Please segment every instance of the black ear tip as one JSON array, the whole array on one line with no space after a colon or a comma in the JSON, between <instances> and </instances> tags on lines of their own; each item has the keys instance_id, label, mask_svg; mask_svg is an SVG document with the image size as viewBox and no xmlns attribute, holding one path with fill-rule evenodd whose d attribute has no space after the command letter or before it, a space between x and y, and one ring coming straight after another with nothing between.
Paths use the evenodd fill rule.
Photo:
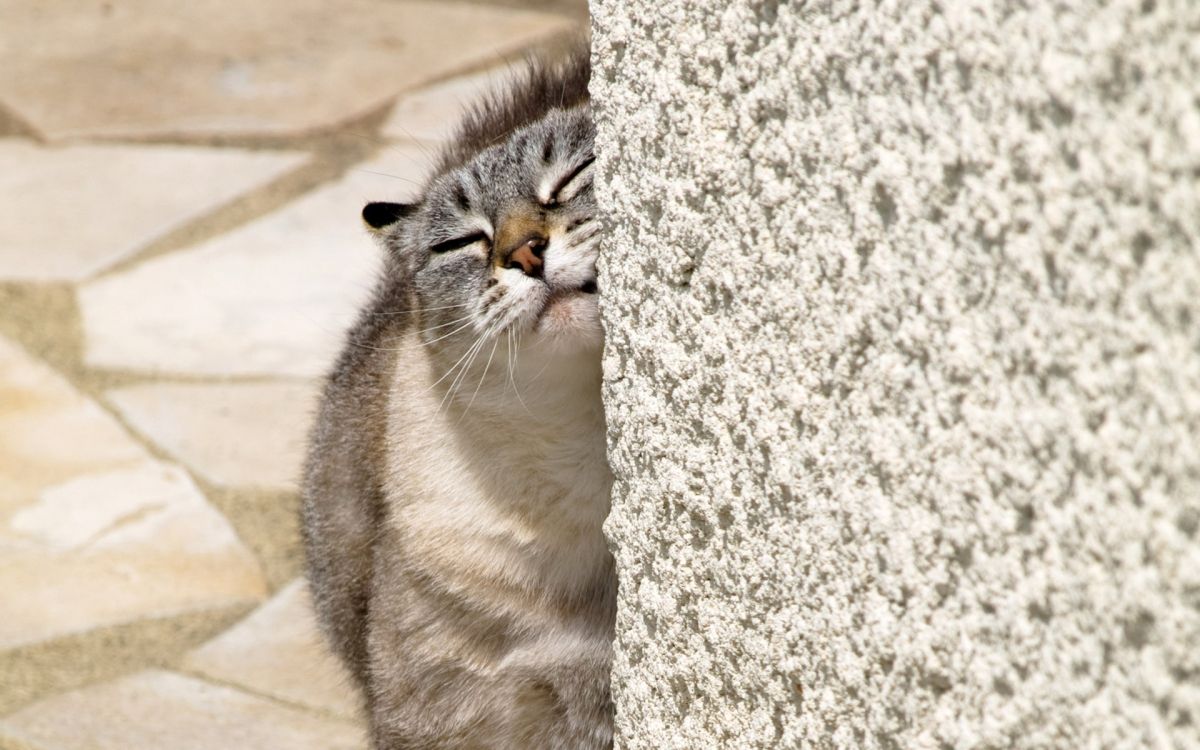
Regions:
<instances>
[{"instance_id":1,"label":"black ear tip","mask_svg":"<svg viewBox=\"0 0 1200 750\"><path fill-rule=\"evenodd\" d=\"M362 210L362 219L373 229L381 229L398 221L412 211L412 206L405 204L401 204L381 202L368 203Z\"/></svg>"}]
</instances>

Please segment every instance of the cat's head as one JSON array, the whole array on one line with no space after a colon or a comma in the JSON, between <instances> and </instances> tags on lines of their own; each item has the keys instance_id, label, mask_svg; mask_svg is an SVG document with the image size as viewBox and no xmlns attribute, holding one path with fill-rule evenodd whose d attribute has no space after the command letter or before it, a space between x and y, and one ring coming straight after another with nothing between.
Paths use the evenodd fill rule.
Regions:
<instances>
[{"instance_id":1,"label":"cat's head","mask_svg":"<svg viewBox=\"0 0 1200 750\"><path fill-rule=\"evenodd\" d=\"M412 299L423 342L443 358L490 358L489 351L537 348L556 357L598 359L603 335L598 316L596 265L600 230L593 193L593 124L585 100L567 108L554 107L483 148L463 154L461 148L429 183L419 201L413 204L369 203L362 217L401 260L411 280Z\"/></svg>"}]
</instances>

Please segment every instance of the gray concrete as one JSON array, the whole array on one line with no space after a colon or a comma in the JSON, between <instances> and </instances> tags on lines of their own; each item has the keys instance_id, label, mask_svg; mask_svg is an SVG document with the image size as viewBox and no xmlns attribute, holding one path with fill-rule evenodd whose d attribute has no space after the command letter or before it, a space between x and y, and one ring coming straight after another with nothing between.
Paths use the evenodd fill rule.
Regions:
<instances>
[{"instance_id":1,"label":"gray concrete","mask_svg":"<svg viewBox=\"0 0 1200 750\"><path fill-rule=\"evenodd\" d=\"M1035 2L778 3L741 0L592 0L602 195L612 234L602 269L609 344L605 362L612 463L618 479L609 527L622 575L615 683L621 748L807 747L818 748L1183 748L1200 746L1200 366L1200 4L1190 0Z\"/></svg>"}]
</instances>

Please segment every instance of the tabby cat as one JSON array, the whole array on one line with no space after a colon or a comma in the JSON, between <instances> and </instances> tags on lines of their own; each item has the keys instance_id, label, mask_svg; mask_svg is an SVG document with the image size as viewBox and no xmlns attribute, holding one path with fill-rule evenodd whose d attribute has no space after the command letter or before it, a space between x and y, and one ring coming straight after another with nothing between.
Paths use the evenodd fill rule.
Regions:
<instances>
[{"instance_id":1,"label":"tabby cat","mask_svg":"<svg viewBox=\"0 0 1200 750\"><path fill-rule=\"evenodd\" d=\"M616 589L613 563L602 532L612 479L605 457L605 424L600 398L601 333L595 265L600 238L593 192L593 133L587 89L589 69L585 51L563 62L532 64L503 91L488 96L469 112L418 200L410 204L370 203L362 215L387 254L381 279L329 377L311 439L303 486L303 521L309 581L322 628L364 691L374 748L607 748L612 742L609 678Z\"/></svg>"}]
</instances>

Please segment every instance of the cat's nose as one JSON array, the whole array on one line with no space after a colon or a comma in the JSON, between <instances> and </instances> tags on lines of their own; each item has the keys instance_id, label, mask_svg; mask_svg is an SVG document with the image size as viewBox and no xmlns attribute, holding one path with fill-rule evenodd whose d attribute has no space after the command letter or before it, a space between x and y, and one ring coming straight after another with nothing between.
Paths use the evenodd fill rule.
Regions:
<instances>
[{"instance_id":1,"label":"cat's nose","mask_svg":"<svg viewBox=\"0 0 1200 750\"><path fill-rule=\"evenodd\" d=\"M528 239L508 251L503 257L503 267L522 270L526 275L535 278L541 278L543 274L543 257L546 247L546 243L544 239L537 237Z\"/></svg>"}]
</instances>

